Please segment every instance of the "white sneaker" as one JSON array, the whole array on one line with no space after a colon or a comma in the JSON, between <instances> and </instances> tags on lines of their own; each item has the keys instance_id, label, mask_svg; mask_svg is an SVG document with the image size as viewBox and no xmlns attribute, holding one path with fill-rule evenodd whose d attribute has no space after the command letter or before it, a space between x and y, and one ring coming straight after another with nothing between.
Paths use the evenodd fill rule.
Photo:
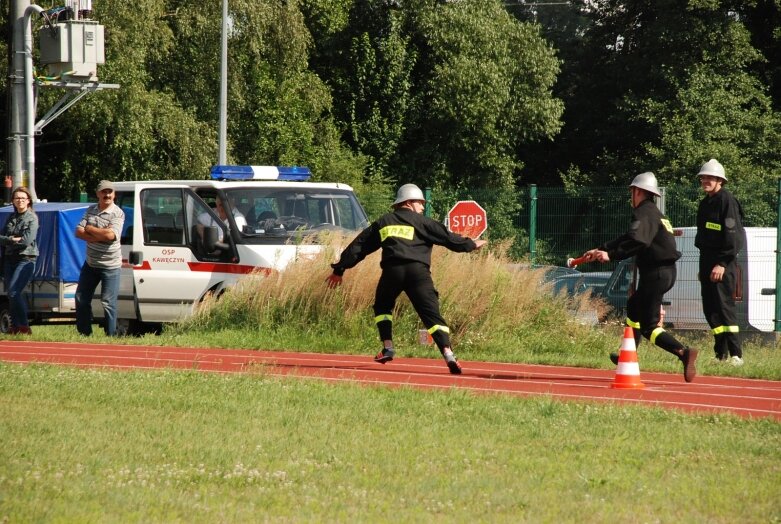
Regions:
<instances>
[{"instance_id":1,"label":"white sneaker","mask_svg":"<svg viewBox=\"0 0 781 524\"><path fill-rule=\"evenodd\" d=\"M733 356L729 358L729 363L734 366L741 366L744 364L744 360L740 357L736 356Z\"/></svg>"}]
</instances>

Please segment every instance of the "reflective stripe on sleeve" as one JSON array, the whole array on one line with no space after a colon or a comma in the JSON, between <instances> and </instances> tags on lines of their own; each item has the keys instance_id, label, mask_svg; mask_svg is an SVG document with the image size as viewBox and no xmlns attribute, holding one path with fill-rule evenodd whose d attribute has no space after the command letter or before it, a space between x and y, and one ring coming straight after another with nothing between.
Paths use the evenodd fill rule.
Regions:
<instances>
[{"instance_id":1,"label":"reflective stripe on sleeve","mask_svg":"<svg viewBox=\"0 0 781 524\"><path fill-rule=\"evenodd\" d=\"M379 315L375 317L375 323L378 323L384 321L391 321L391 323L393 319L392 315L388 314L382 314L384 315Z\"/></svg>"}]
</instances>

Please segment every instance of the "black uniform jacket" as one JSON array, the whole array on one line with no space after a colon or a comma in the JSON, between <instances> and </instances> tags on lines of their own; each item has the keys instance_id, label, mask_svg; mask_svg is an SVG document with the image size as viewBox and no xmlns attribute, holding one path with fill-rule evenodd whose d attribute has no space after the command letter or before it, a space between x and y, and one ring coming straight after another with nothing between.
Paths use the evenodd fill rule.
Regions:
<instances>
[{"instance_id":1,"label":"black uniform jacket","mask_svg":"<svg viewBox=\"0 0 781 524\"><path fill-rule=\"evenodd\" d=\"M628 231L619 237L602 245L599 249L607 252L611 260L620 260L635 256L637 266L641 269L673 264L681 257L681 253L677 251L672 227L670 223L651 199L646 199L633 209L631 223Z\"/></svg>"},{"instance_id":2,"label":"black uniform jacket","mask_svg":"<svg viewBox=\"0 0 781 524\"><path fill-rule=\"evenodd\" d=\"M696 223L697 229L695 240L695 246L711 260L725 267L734 260L743 246L745 233L743 227L743 208L730 192L723 188L713 195L707 195L699 204Z\"/></svg>"},{"instance_id":3,"label":"black uniform jacket","mask_svg":"<svg viewBox=\"0 0 781 524\"><path fill-rule=\"evenodd\" d=\"M335 274L341 276L346 269L350 269L376 250L382 248L381 267L408 262L420 262L430 268L432 245L440 245L456 252L470 252L477 247L473 240L448 231L443 224L408 209L400 208L384 215L361 232L343 251L338 262L332 265Z\"/></svg>"}]
</instances>

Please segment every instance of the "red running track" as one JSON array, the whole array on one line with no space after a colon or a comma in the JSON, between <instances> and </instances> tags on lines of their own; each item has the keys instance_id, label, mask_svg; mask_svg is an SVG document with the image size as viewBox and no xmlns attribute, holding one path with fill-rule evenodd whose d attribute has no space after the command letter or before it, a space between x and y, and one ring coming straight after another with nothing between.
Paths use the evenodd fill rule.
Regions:
<instances>
[{"instance_id":1,"label":"red running track","mask_svg":"<svg viewBox=\"0 0 781 524\"><path fill-rule=\"evenodd\" d=\"M364 356L266 351L119 345L34 342L6 340L0 343L0 361L21 363L41 363L117 369L181 369L223 373L257 373L269 376L293 375L330 381L434 389L460 388L475 392L524 396L544 396L564 400L598 401L655 406L697 412L727 412L746 417L768 417L781 421L781 382L777 381L719 377L698 376L693 383L685 383L681 374L646 373L641 370L642 390L623 390L610 388L615 375L613 370L467 361L463 363L464 373L459 376L450 375L442 359L399 358L385 365L374 363L370 355Z\"/></svg>"}]
</instances>

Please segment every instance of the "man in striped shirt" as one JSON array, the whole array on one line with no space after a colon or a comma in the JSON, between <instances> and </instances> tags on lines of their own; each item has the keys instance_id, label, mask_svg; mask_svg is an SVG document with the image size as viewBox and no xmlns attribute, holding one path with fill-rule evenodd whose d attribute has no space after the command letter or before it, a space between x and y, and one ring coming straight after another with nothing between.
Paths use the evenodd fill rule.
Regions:
<instances>
[{"instance_id":1,"label":"man in striped shirt","mask_svg":"<svg viewBox=\"0 0 781 524\"><path fill-rule=\"evenodd\" d=\"M119 289L122 260L120 238L125 217L122 209L114 204L115 193L113 183L104 179L98 184L96 192L98 202L88 208L76 229L75 233L78 238L87 242L86 259L81 269L75 297L76 305L77 329L80 334L87 336L92 335L92 311L91 304L97 284L101 284L101 301L104 311L104 331L109 336L114 336L116 332L117 302Z\"/></svg>"}]
</instances>

